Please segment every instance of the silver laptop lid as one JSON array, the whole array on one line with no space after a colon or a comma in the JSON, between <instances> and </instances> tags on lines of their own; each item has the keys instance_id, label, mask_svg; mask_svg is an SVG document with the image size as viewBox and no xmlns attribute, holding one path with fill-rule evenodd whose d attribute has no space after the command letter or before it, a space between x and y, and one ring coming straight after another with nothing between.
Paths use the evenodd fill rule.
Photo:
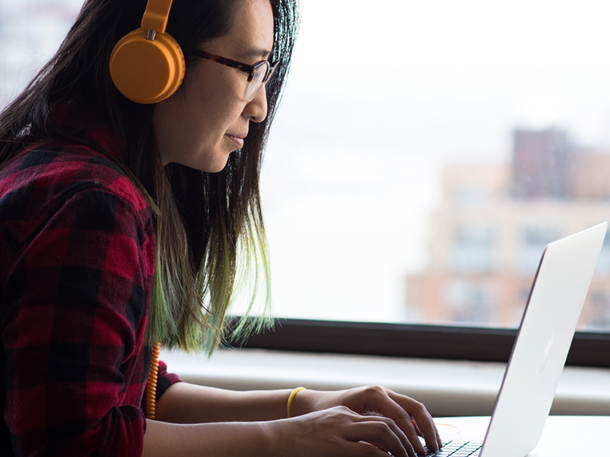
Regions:
<instances>
[{"instance_id":1,"label":"silver laptop lid","mask_svg":"<svg viewBox=\"0 0 610 457\"><path fill-rule=\"evenodd\" d=\"M549 244L545 249L536 274L520 327L496 402L480 456L485 457L524 457L537 445L543 430L567 356L607 230L607 223L605 222L591 228Z\"/></svg>"}]
</instances>

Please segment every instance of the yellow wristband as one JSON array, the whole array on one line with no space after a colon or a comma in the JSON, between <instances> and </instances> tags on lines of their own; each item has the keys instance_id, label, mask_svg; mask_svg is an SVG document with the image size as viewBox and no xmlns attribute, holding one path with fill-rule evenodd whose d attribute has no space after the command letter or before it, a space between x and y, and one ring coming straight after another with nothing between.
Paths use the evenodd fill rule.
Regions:
<instances>
[{"instance_id":1,"label":"yellow wristband","mask_svg":"<svg viewBox=\"0 0 610 457\"><path fill-rule=\"evenodd\" d=\"M291 416L291 406L294 398L297 393L303 390L307 389L303 387L296 387L291 393L288 399L287 404L287 417L290 418Z\"/></svg>"}]
</instances>

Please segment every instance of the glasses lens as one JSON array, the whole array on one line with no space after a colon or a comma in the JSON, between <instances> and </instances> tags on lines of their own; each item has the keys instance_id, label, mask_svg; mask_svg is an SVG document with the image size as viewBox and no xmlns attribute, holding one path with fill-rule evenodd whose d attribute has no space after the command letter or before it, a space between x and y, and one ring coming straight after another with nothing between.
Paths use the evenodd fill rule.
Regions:
<instances>
[{"instance_id":1,"label":"glasses lens","mask_svg":"<svg viewBox=\"0 0 610 457\"><path fill-rule=\"evenodd\" d=\"M248 84L246 91L246 101L251 101L255 97L263 83L269 69L269 65L268 62L262 62L255 67L252 79Z\"/></svg>"}]
</instances>

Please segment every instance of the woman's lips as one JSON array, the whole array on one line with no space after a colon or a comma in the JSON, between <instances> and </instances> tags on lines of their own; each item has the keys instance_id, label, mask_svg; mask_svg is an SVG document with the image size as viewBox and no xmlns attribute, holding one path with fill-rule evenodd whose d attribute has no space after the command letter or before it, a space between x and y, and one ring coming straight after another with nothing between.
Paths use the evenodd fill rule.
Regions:
<instances>
[{"instance_id":1,"label":"woman's lips","mask_svg":"<svg viewBox=\"0 0 610 457\"><path fill-rule=\"evenodd\" d=\"M240 149L243 148L244 144L244 137L235 136L228 134L225 135Z\"/></svg>"}]
</instances>

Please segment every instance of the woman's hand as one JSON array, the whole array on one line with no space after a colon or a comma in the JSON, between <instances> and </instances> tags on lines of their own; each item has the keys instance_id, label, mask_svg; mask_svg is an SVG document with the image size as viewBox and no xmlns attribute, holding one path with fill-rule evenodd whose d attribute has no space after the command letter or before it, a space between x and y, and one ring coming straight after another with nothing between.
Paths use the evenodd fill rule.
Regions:
<instances>
[{"instance_id":1,"label":"woman's hand","mask_svg":"<svg viewBox=\"0 0 610 457\"><path fill-rule=\"evenodd\" d=\"M185 457L207 455L221 457L245 456L258 457L388 457L388 453L395 457L416 457L416 453L406 436L392 419L376 415L367 416L359 414L342 405L287 419L247 422L219 422L196 424L178 424L151 420L147 420L143 456L148 457L157 457L171 455Z\"/></svg>"},{"instance_id":2,"label":"woman's hand","mask_svg":"<svg viewBox=\"0 0 610 457\"><path fill-rule=\"evenodd\" d=\"M392 419L377 415L361 415L344 406L336 406L285 420L281 420L263 423L274 430L275 442L271 447L271 455L288 455L296 457L388 457L388 452L395 457L416 457L416 452L407 437Z\"/></svg>"},{"instance_id":3,"label":"woman's hand","mask_svg":"<svg viewBox=\"0 0 610 457\"><path fill-rule=\"evenodd\" d=\"M422 435L429 450L438 450L442 445L438 432L430 415L423 404L409 397L394 392L386 388L377 386L372 386L332 392L305 390L297 393L292 405L293 416L315 411L320 411L337 406L343 406L367 419L372 417L390 419L395 426L406 436L410 444L406 451L414 449L418 453L426 452L417 437ZM366 441L366 438L359 438Z\"/></svg>"}]
</instances>

